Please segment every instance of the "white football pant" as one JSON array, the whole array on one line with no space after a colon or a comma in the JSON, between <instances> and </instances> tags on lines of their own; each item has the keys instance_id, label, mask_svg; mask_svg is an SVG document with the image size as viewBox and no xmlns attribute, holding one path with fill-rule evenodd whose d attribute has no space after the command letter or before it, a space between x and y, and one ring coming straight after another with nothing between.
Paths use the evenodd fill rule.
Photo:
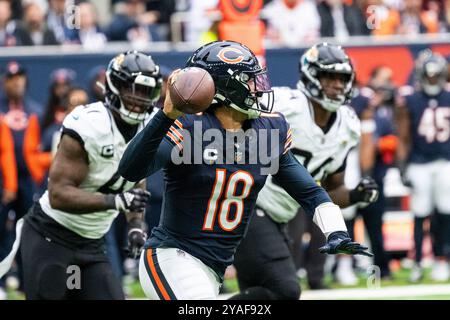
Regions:
<instances>
[{"instance_id":1,"label":"white football pant","mask_svg":"<svg viewBox=\"0 0 450 320\"><path fill-rule=\"evenodd\" d=\"M221 284L219 278L215 272L201 261L181 249L173 248L160 248L154 249L150 248L142 252L140 260L139 273L140 283L147 297L153 300L213 300L217 299Z\"/></svg>"},{"instance_id":2,"label":"white football pant","mask_svg":"<svg viewBox=\"0 0 450 320\"><path fill-rule=\"evenodd\" d=\"M442 160L439 160L428 163L422 164L411 164L408 166L406 174L408 179L412 183L410 202L411 211L418 217L425 217L430 215L435 207L441 214L450 214L450 161Z\"/></svg>"}]
</instances>

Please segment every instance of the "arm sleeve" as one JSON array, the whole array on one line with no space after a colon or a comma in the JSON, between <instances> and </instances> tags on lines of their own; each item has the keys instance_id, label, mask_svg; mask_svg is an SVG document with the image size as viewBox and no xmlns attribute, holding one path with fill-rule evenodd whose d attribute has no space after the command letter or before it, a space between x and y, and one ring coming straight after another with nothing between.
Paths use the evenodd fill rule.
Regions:
<instances>
[{"instance_id":1,"label":"arm sleeve","mask_svg":"<svg viewBox=\"0 0 450 320\"><path fill-rule=\"evenodd\" d=\"M317 184L306 169L296 160L291 151L288 151L280 157L280 165L278 173L273 176L277 183L283 187L291 197L295 199L302 207L309 216L313 217L315 212L316 207L324 203L332 201L324 189Z\"/></svg>"},{"instance_id":2,"label":"arm sleeve","mask_svg":"<svg viewBox=\"0 0 450 320\"><path fill-rule=\"evenodd\" d=\"M155 115L145 128L133 138L124 153L119 165L119 173L126 179L130 181L138 181L148 176L169 164L173 145L167 139L163 139L174 122L175 121L169 118L160 110Z\"/></svg>"}]
</instances>

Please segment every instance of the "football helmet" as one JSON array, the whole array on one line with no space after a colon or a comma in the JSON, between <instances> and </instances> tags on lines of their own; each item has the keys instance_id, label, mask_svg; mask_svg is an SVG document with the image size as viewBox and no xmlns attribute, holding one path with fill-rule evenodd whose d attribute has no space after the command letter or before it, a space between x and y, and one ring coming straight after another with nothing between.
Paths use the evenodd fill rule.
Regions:
<instances>
[{"instance_id":1,"label":"football helmet","mask_svg":"<svg viewBox=\"0 0 450 320\"><path fill-rule=\"evenodd\" d=\"M432 96L436 96L442 91L445 86L447 79L447 75L448 71L447 62L441 55L434 53L431 50L427 49L420 52L416 61L415 72L416 80L420 87L427 95Z\"/></svg>"},{"instance_id":2,"label":"football helmet","mask_svg":"<svg viewBox=\"0 0 450 320\"><path fill-rule=\"evenodd\" d=\"M307 50L301 57L299 63L299 67L300 79L297 84L298 89L302 91L307 97L317 102L325 109L333 113L342 105L349 102L353 94L353 84L355 76L354 70L351 61L343 49L339 46L332 45L327 43L320 43ZM320 79L328 74L337 75L341 75L344 82L344 92L333 99L325 95Z\"/></svg>"},{"instance_id":3,"label":"football helmet","mask_svg":"<svg viewBox=\"0 0 450 320\"><path fill-rule=\"evenodd\" d=\"M155 103L159 98L162 85L162 78L158 66L149 55L135 51L129 51L118 55L111 60L106 71L105 96L106 102L109 107L116 110L124 121L130 124L137 124L145 120L151 112Z\"/></svg>"},{"instance_id":4,"label":"football helmet","mask_svg":"<svg viewBox=\"0 0 450 320\"><path fill-rule=\"evenodd\" d=\"M231 41L216 41L207 44L197 49L187 61L186 67L197 67L202 68L208 71L214 80L216 91L213 102L220 103L224 105L235 109L245 114L250 118L257 118L261 112L271 113L273 106L273 93L268 78L266 69L261 67L256 57L248 47L237 42Z\"/></svg>"}]
</instances>

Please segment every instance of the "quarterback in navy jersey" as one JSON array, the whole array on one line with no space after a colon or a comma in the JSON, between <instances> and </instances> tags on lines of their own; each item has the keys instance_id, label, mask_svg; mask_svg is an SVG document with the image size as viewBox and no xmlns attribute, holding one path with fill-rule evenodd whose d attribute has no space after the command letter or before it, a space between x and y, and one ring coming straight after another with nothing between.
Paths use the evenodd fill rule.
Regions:
<instances>
[{"instance_id":1,"label":"quarterback in navy jersey","mask_svg":"<svg viewBox=\"0 0 450 320\"><path fill-rule=\"evenodd\" d=\"M216 92L213 103L204 114L185 115L175 108L167 94L163 110L159 111L140 134L133 139L121 160L119 171L122 176L132 181L138 181L163 167L165 171L165 195L160 225L153 229L140 260L140 281L146 295L153 299L213 299L217 297L226 267L232 263L235 250L245 233L253 212L258 194L264 184L268 174L272 174L294 199L298 201L328 238L324 251L328 253L363 253L367 248L349 239L339 207L333 204L326 192L318 186L308 172L293 156L289 150L292 139L289 126L281 114L270 113L273 105L272 91L268 82L265 69L261 68L255 56L246 46L230 41L219 41L210 43L198 49L188 60L187 67L199 67L208 71L214 79Z\"/></svg>"},{"instance_id":2,"label":"quarterback in navy jersey","mask_svg":"<svg viewBox=\"0 0 450 320\"><path fill-rule=\"evenodd\" d=\"M397 124L400 141L398 148L398 157L402 178L405 184L411 187L411 210L415 215L414 236L416 255L416 263L411 275L411 281L419 281L424 275L420 264L422 255L423 221L434 212L432 222L433 242L433 249L436 260L431 275L432 279L439 281L446 281L450 278L450 274L447 259L449 254L450 214L450 202L448 198L450 191L450 120L450 93L447 82L448 69L446 60L438 54L433 53L428 49L419 54L416 64L415 74L416 78L416 87L404 87L400 89L397 111Z\"/></svg>"}]
</instances>

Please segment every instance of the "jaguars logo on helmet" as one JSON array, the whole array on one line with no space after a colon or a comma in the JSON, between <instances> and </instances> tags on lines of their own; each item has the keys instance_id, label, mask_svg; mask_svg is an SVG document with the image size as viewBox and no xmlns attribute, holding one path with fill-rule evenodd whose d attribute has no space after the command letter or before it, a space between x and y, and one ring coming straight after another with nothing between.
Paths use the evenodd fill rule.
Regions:
<instances>
[{"instance_id":1,"label":"jaguars logo on helmet","mask_svg":"<svg viewBox=\"0 0 450 320\"><path fill-rule=\"evenodd\" d=\"M130 124L137 124L143 121L148 117L152 110L155 102L159 99L162 85L162 77L158 67L150 56L136 51L129 51L118 55L112 59L108 66L106 73L105 95L106 99L106 105L111 108L116 110L124 121Z\"/></svg>"},{"instance_id":2,"label":"jaguars logo on helmet","mask_svg":"<svg viewBox=\"0 0 450 320\"><path fill-rule=\"evenodd\" d=\"M340 106L349 102L353 93L353 83L355 77L353 67L349 58L343 49L339 46L332 45L327 43L321 43L312 47L301 56L299 64L300 79L297 85L298 89L302 91L307 97L319 103L322 107L331 112L335 112ZM345 85L343 93L334 99L326 96L320 82L320 78L328 74L339 74L343 76Z\"/></svg>"},{"instance_id":3,"label":"jaguars logo on helmet","mask_svg":"<svg viewBox=\"0 0 450 320\"><path fill-rule=\"evenodd\" d=\"M186 66L203 68L210 73L215 83L216 91L214 102L233 108L245 114L250 118L257 118L261 112L270 113L273 107L273 91L270 86L267 75L266 69L261 67L256 57L251 50L244 45L233 41L216 41L207 44L196 50L188 60Z\"/></svg>"}]
</instances>

